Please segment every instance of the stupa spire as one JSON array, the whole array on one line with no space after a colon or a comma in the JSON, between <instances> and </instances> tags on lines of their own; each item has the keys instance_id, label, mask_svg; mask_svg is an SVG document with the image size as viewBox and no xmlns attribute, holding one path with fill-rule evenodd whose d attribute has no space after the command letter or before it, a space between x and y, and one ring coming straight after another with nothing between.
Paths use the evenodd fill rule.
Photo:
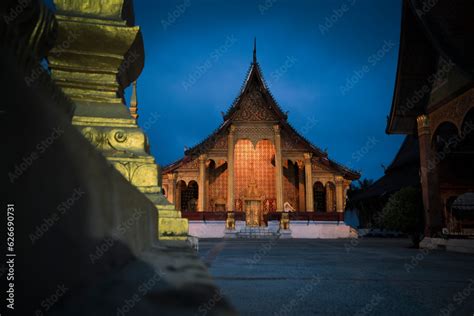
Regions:
<instances>
[{"instance_id":1,"label":"stupa spire","mask_svg":"<svg viewBox=\"0 0 474 316\"><path fill-rule=\"evenodd\" d=\"M130 112L132 117L136 120L137 120L138 116L137 112L138 108L137 93L136 88L137 90L137 85L136 81L134 81L132 87L132 92L130 104Z\"/></svg>"}]
</instances>

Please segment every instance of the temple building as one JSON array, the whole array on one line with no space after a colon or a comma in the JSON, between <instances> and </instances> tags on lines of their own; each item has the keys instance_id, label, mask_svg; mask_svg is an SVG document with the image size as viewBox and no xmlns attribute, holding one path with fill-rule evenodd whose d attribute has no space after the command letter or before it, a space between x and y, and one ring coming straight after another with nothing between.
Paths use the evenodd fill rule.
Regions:
<instances>
[{"instance_id":1,"label":"temple building","mask_svg":"<svg viewBox=\"0 0 474 316\"><path fill-rule=\"evenodd\" d=\"M428 9L422 0L411 1L405 0L403 4L401 36L398 66L393 100L386 131L390 134L405 134L417 137L419 146L420 175L425 215L425 236L430 237L442 235L447 236L465 237L474 235L474 146L474 58L474 42L471 37L474 30L474 21L472 17L474 6L473 1L441 1Z\"/></svg>"},{"instance_id":2,"label":"temple building","mask_svg":"<svg viewBox=\"0 0 474 316\"><path fill-rule=\"evenodd\" d=\"M256 50L254 46L253 60L240 93L223 117L223 122L211 135L192 148L186 150L183 158L163 168L163 187L168 200L176 205L185 217L191 219L199 213L219 213L234 212L244 218L247 226L265 226L272 214L281 212L323 214L329 213L335 216L326 217L341 220L345 208L347 191L352 181L359 178L359 174L329 159L328 154L309 142L290 125L287 115L276 102L266 84L256 57Z\"/></svg>"}]
</instances>

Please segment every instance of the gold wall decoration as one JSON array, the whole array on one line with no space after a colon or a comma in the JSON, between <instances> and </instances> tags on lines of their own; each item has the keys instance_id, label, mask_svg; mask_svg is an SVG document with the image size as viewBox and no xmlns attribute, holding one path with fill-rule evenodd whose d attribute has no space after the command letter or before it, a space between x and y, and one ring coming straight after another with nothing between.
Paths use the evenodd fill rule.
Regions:
<instances>
[{"instance_id":1,"label":"gold wall decoration","mask_svg":"<svg viewBox=\"0 0 474 316\"><path fill-rule=\"evenodd\" d=\"M269 124L256 125L254 124L250 125L246 124L240 124L235 126L235 135L236 139L247 139L251 141L254 147L256 147L258 142L262 140L268 140L274 143L274 133L273 126Z\"/></svg>"},{"instance_id":2,"label":"gold wall decoration","mask_svg":"<svg viewBox=\"0 0 474 316\"><path fill-rule=\"evenodd\" d=\"M451 122L457 127L458 131L462 131L462 124L466 115L470 109L474 107L474 88L465 92L465 93L449 102L445 105L435 110L428 115L430 123L430 132L432 136L435 135L437 127L444 122Z\"/></svg>"}]
</instances>

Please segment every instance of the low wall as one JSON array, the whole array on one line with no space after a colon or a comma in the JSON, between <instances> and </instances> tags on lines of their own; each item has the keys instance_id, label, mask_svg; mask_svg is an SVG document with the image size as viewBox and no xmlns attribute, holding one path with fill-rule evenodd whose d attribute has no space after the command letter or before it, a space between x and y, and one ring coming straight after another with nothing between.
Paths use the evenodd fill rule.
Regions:
<instances>
[{"instance_id":1,"label":"low wall","mask_svg":"<svg viewBox=\"0 0 474 316\"><path fill-rule=\"evenodd\" d=\"M447 251L465 253L469 253L474 254L474 239L453 239L435 238L425 237L420 244L420 248L429 249L443 249Z\"/></svg>"},{"instance_id":2,"label":"low wall","mask_svg":"<svg viewBox=\"0 0 474 316\"><path fill-rule=\"evenodd\" d=\"M292 233L292 238L326 239L349 238L353 238L357 236L357 235L351 227L347 225L343 222L338 222L318 221L314 222L302 221L290 221L290 229Z\"/></svg>"},{"instance_id":3,"label":"low wall","mask_svg":"<svg viewBox=\"0 0 474 316\"><path fill-rule=\"evenodd\" d=\"M311 221L344 221L345 213L341 212L290 212L289 215L290 220ZM228 213L233 213L235 220L240 220L245 221L245 212L221 212L216 211L190 212L186 211L182 213L182 217L192 221L192 220L196 221L200 220L204 221L215 220L226 220ZM263 219L265 223L272 221L280 221L282 212L272 212L265 215Z\"/></svg>"},{"instance_id":4,"label":"low wall","mask_svg":"<svg viewBox=\"0 0 474 316\"><path fill-rule=\"evenodd\" d=\"M0 62L0 90L3 98L0 104L0 126L3 136L2 159L1 203L13 226L9 225L12 240L9 252L15 254L8 264L0 264L1 276L6 277L5 273L15 273L10 282L7 302L15 315L167 315L192 315L201 310L217 315L235 315L234 311L223 297L213 283L204 264L185 242L173 241L158 241L158 212L154 204L123 177L70 122L75 106L50 79L49 72L39 61L57 38L53 16L40 1L27 2L22 19L0 21L0 47L2 51ZM106 139L100 135L91 135L99 147L105 145ZM0 9L18 7L14 0L8 0Z\"/></svg>"},{"instance_id":5,"label":"low wall","mask_svg":"<svg viewBox=\"0 0 474 316\"><path fill-rule=\"evenodd\" d=\"M313 222L303 221L290 221L291 238L312 239L320 239L353 238L357 236L354 230L343 222L331 221L317 221ZM219 220L199 221L201 220L191 220L189 223L189 235L199 238L223 238L225 234L225 221ZM279 221L269 221L267 226L269 231L276 232L279 230ZM236 221L236 231L238 232L245 227L245 221Z\"/></svg>"},{"instance_id":6,"label":"low wall","mask_svg":"<svg viewBox=\"0 0 474 316\"><path fill-rule=\"evenodd\" d=\"M70 116L73 105L64 98L58 90L43 77L28 86L22 74L14 66L14 61L2 57L0 64L2 70L0 76L2 100L1 126L4 137L2 156L5 170L2 191L7 193L2 198L3 207L13 203L15 230L15 251L18 256L16 266L17 295L26 295L17 299L18 308L40 308L43 300L63 285L71 294L74 289L91 287L107 273L130 261L143 250L152 246L157 237L157 212L155 206L108 163L104 157L71 125Z\"/></svg>"},{"instance_id":7,"label":"low wall","mask_svg":"<svg viewBox=\"0 0 474 316\"><path fill-rule=\"evenodd\" d=\"M214 220L212 221L189 221L189 235L200 238L223 238L225 233L225 221ZM236 231L240 231L245 225L245 221L235 221Z\"/></svg>"}]
</instances>

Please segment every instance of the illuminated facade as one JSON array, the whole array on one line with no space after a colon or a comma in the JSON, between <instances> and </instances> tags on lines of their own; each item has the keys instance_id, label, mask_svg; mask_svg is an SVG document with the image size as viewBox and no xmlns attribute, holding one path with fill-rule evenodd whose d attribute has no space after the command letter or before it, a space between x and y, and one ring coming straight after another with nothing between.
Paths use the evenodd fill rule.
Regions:
<instances>
[{"instance_id":1,"label":"illuminated facade","mask_svg":"<svg viewBox=\"0 0 474 316\"><path fill-rule=\"evenodd\" d=\"M345 207L346 193L351 181L359 178L359 174L329 159L326 153L310 143L293 128L287 120L287 116L277 104L265 83L254 51L254 58L240 94L223 117L224 121L218 129L199 144L185 152L185 157L163 169L163 188L169 201L185 214L191 212L229 212L244 213L248 226L263 226L265 218L275 212L289 211L294 212L343 212Z\"/></svg>"}]
</instances>

